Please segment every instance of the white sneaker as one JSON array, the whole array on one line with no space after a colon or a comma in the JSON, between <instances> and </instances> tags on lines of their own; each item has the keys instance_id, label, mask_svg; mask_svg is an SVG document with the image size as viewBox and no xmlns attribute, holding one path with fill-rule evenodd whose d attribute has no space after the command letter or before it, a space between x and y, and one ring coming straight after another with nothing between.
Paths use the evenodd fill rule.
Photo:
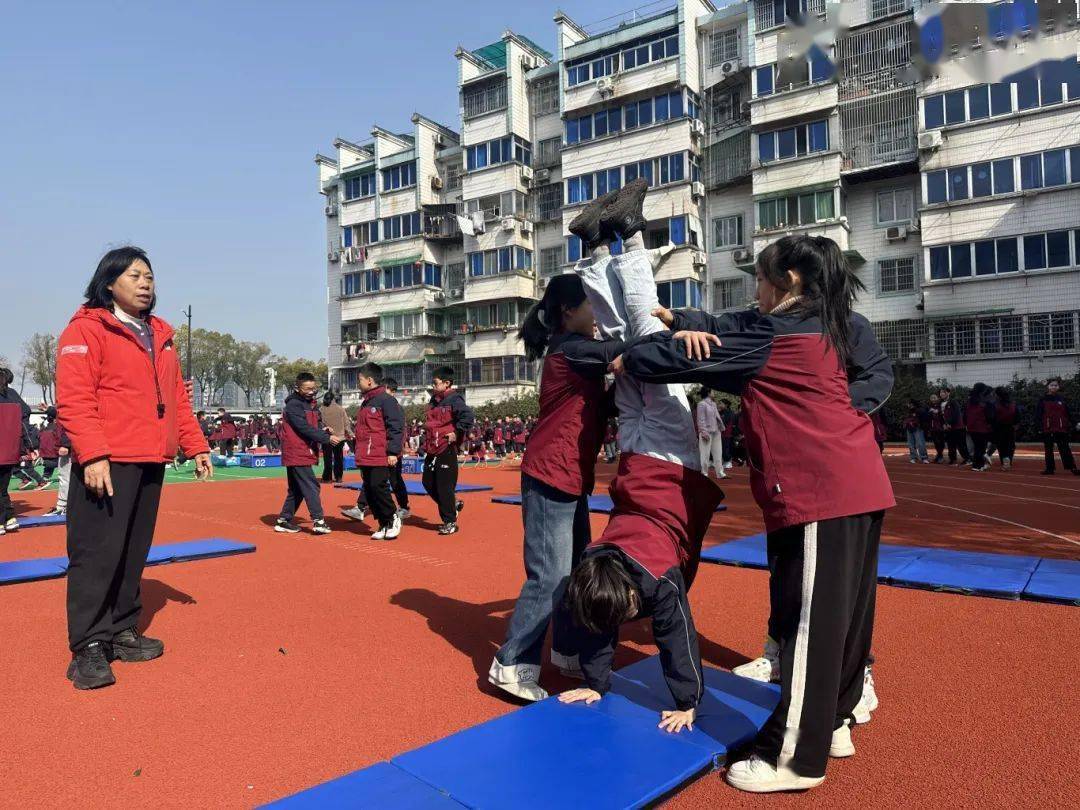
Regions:
<instances>
[{"instance_id":1,"label":"white sneaker","mask_svg":"<svg viewBox=\"0 0 1080 810\"><path fill-rule=\"evenodd\" d=\"M584 680L584 675L580 667L579 658L577 655L564 655L552 649L550 653L550 659L552 664L558 668L561 673L566 677L579 680Z\"/></svg>"},{"instance_id":2,"label":"white sneaker","mask_svg":"<svg viewBox=\"0 0 1080 810\"><path fill-rule=\"evenodd\" d=\"M723 466L725 470L731 469L734 467L733 466L732 462L725 462Z\"/></svg>"},{"instance_id":3,"label":"white sneaker","mask_svg":"<svg viewBox=\"0 0 1080 810\"><path fill-rule=\"evenodd\" d=\"M536 665L523 664L508 666L500 664L497 659L493 659L488 676L488 682L517 697L529 701L534 702L546 699L549 695L538 683L540 667Z\"/></svg>"},{"instance_id":4,"label":"white sneaker","mask_svg":"<svg viewBox=\"0 0 1080 810\"><path fill-rule=\"evenodd\" d=\"M765 646L764 655L747 663L734 668L732 672L738 676L761 682L778 682L780 678L779 648L777 642L767 637Z\"/></svg>"},{"instance_id":5,"label":"white sneaker","mask_svg":"<svg viewBox=\"0 0 1080 810\"><path fill-rule=\"evenodd\" d=\"M727 771L726 780L732 786L744 791L756 793L765 793L798 790L807 790L819 785L824 781L824 777L803 777L786 767L775 768L755 754L748 759L733 764Z\"/></svg>"},{"instance_id":6,"label":"white sneaker","mask_svg":"<svg viewBox=\"0 0 1080 810\"><path fill-rule=\"evenodd\" d=\"M397 510L397 515L400 520L403 521L411 516L411 511L406 508L402 508Z\"/></svg>"},{"instance_id":7,"label":"white sneaker","mask_svg":"<svg viewBox=\"0 0 1080 810\"><path fill-rule=\"evenodd\" d=\"M21 527L16 518L10 518L4 525L5 530L8 532L13 532L18 530Z\"/></svg>"},{"instance_id":8,"label":"white sneaker","mask_svg":"<svg viewBox=\"0 0 1080 810\"><path fill-rule=\"evenodd\" d=\"M399 512L394 516L392 525L386 529L384 539L389 540L395 539L400 535L402 528L402 520Z\"/></svg>"},{"instance_id":9,"label":"white sneaker","mask_svg":"<svg viewBox=\"0 0 1080 810\"><path fill-rule=\"evenodd\" d=\"M871 716L871 712L878 708L879 702L876 693L874 681L871 668L868 664L865 669L864 676L864 683L862 695L859 702L856 706L852 713L857 724L864 724L870 722Z\"/></svg>"},{"instance_id":10,"label":"white sneaker","mask_svg":"<svg viewBox=\"0 0 1080 810\"><path fill-rule=\"evenodd\" d=\"M371 539L376 540L382 540L386 539L387 528L381 527L371 535Z\"/></svg>"},{"instance_id":11,"label":"white sneaker","mask_svg":"<svg viewBox=\"0 0 1080 810\"><path fill-rule=\"evenodd\" d=\"M852 741L850 728L845 720L844 724L833 732L830 745L829 756L835 758L845 758L855 755L855 748Z\"/></svg>"}]
</instances>

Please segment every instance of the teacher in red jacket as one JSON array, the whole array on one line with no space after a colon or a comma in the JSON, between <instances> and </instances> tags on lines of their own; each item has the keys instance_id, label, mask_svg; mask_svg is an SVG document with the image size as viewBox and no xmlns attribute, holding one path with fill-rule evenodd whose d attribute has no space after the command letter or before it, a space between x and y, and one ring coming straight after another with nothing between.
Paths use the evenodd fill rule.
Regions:
<instances>
[{"instance_id":1,"label":"teacher in red jacket","mask_svg":"<svg viewBox=\"0 0 1080 810\"><path fill-rule=\"evenodd\" d=\"M112 250L102 258L86 290L86 303L77 311L58 340L57 391L59 421L69 437L74 458L70 484L67 525L68 572L67 599L69 643L73 656L67 675L79 690L114 684L110 661L148 661L163 654L163 642L143 636L139 630L141 577L154 534L165 464L174 460L178 447L195 462L198 476L212 476L208 445L191 409L181 372L172 327L151 314L156 300L154 274L144 250L130 246Z\"/></svg>"}]
</instances>

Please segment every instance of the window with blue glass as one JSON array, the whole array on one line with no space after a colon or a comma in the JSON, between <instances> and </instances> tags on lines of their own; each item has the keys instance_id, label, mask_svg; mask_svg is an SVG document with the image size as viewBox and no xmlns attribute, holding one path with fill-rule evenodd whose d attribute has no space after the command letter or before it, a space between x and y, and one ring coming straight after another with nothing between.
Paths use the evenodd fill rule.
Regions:
<instances>
[{"instance_id":1,"label":"window with blue glass","mask_svg":"<svg viewBox=\"0 0 1080 810\"><path fill-rule=\"evenodd\" d=\"M950 245L950 267L952 278L965 277L972 276L971 257L970 244Z\"/></svg>"},{"instance_id":2,"label":"window with blue glass","mask_svg":"<svg viewBox=\"0 0 1080 810\"><path fill-rule=\"evenodd\" d=\"M828 122L823 120L765 133L759 133L759 158L762 163L777 159L788 159L826 150L828 149Z\"/></svg>"},{"instance_id":3,"label":"window with blue glass","mask_svg":"<svg viewBox=\"0 0 1080 810\"><path fill-rule=\"evenodd\" d=\"M810 78L810 83L817 83L831 79L835 73L835 68L832 62L826 53L821 50L817 45L812 45L807 54L809 64Z\"/></svg>"},{"instance_id":4,"label":"window with blue glass","mask_svg":"<svg viewBox=\"0 0 1080 810\"><path fill-rule=\"evenodd\" d=\"M950 278L949 265L949 248L943 246L939 247L931 247L929 251L930 257L930 274L932 280L941 280Z\"/></svg>"},{"instance_id":5,"label":"window with blue glass","mask_svg":"<svg viewBox=\"0 0 1080 810\"><path fill-rule=\"evenodd\" d=\"M579 261L582 257L582 243L580 238L574 235L566 237L566 252L567 262L571 263Z\"/></svg>"},{"instance_id":6,"label":"window with blue glass","mask_svg":"<svg viewBox=\"0 0 1080 810\"><path fill-rule=\"evenodd\" d=\"M415 162L410 162L382 170L384 191L391 191L416 185L416 166Z\"/></svg>"},{"instance_id":7,"label":"window with blue glass","mask_svg":"<svg viewBox=\"0 0 1080 810\"><path fill-rule=\"evenodd\" d=\"M415 236L421 234L421 219L419 211L413 213L384 218L382 222L382 232L384 241Z\"/></svg>"},{"instance_id":8,"label":"window with blue glass","mask_svg":"<svg viewBox=\"0 0 1080 810\"><path fill-rule=\"evenodd\" d=\"M640 100L618 108L604 110L585 116L567 120L565 127L565 138L568 145L598 138L625 130L632 130L656 122L683 117L684 102L682 90L647 99Z\"/></svg>"},{"instance_id":9,"label":"window with blue glass","mask_svg":"<svg viewBox=\"0 0 1080 810\"><path fill-rule=\"evenodd\" d=\"M949 190L949 197L950 201L962 200L969 198L967 166L947 169L947 174Z\"/></svg>"},{"instance_id":10,"label":"window with blue glass","mask_svg":"<svg viewBox=\"0 0 1080 810\"><path fill-rule=\"evenodd\" d=\"M991 196L993 193L992 170L990 161L971 165L971 197L980 197Z\"/></svg>"},{"instance_id":11,"label":"window with blue glass","mask_svg":"<svg viewBox=\"0 0 1080 810\"><path fill-rule=\"evenodd\" d=\"M943 170L931 172L926 174L926 198L928 204L942 203L948 201L946 172Z\"/></svg>"},{"instance_id":12,"label":"window with blue glass","mask_svg":"<svg viewBox=\"0 0 1080 810\"><path fill-rule=\"evenodd\" d=\"M346 201L371 196L375 194L375 171L367 173L345 179L344 197Z\"/></svg>"},{"instance_id":13,"label":"window with blue glass","mask_svg":"<svg viewBox=\"0 0 1080 810\"><path fill-rule=\"evenodd\" d=\"M515 271L526 271L532 269L532 251L517 246L508 246L500 248L467 253L466 258L470 277L490 276Z\"/></svg>"},{"instance_id":14,"label":"window with blue glass","mask_svg":"<svg viewBox=\"0 0 1080 810\"><path fill-rule=\"evenodd\" d=\"M970 120L975 120L989 117L990 113L990 98L988 85L980 85L967 91L968 103L968 116Z\"/></svg>"},{"instance_id":15,"label":"window with blue glass","mask_svg":"<svg viewBox=\"0 0 1080 810\"><path fill-rule=\"evenodd\" d=\"M774 91L775 65L771 64L756 68L755 75L756 97L761 97L771 95Z\"/></svg>"},{"instance_id":16,"label":"window with blue glass","mask_svg":"<svg viewBox=\"0 0 1080 810\"><path fill-rule=\"evenodd\" d=\"M343 229L342 236L342 246L347 248L353 246L353 231L351 227L347 227Z\"/></svg>"},{"instance_id":17,"label":"window with blue glass","mask_svg":"<svg viewBox=\"0 0 1080 810\"><path fill-rule=\"evenodd\" d=\"M946 125L961 123L966 120L965 94L965 90L956 90L944 94L945 110L945 121Z\"/></svg>"},{"instance_id":18,"label":"window with blue glass","mask_svg":"<svg viewBox=\"0 0 1080 810\"><path fill-rule=\"evenodd\" d=\"M669 239L672 244L679 245L686 244L687 238L687 219L684 215L677 217L673 217L669 219Z\"/></svg>"},{"instance_id":19,"label":"window with blue glass","mask_svg":"<svg viewBox=\"0 0 1080 810\"><path fill-rule=\"evenodd\" d=\"M668 30L647 36L626 44L567 62L567 84L571 87L611 74L619 70L628 70L644 66L653 62L676 56L679 52L679 44L677 30Z\"/></svg>"},{"instance_id":20,"label":"window with blue glass","mask_svg":"<svg viewBox=\"0 0 1080 810\"><path fill-rule=\"evenodd\" d=\"M494 140L466 147L466 170L471 171L485 168L489 166L512 162L516 162L526 165L531 165L531 143L516 135L509 135Z\"/></svg>"},{"instance_id":21,"label":"window with blue glass","mask_svg":"<svg viewBox=\"0 0 1080 810\"><path fill-rule=\"evenodd\" d=\"M993 161L993 176L994 194L1012 193L1015 189L1014 166L1013 158L1006 158Z\"/></svg>"}]
</instances>

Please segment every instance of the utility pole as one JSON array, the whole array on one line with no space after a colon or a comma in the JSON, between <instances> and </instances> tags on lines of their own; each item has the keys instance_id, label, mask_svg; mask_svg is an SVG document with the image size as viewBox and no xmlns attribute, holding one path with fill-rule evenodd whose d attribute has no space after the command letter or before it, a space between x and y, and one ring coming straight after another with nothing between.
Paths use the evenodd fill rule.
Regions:
<instances>
[{"instance_id":1,"label":"utility pole","mask_svg":"<svg viewBox=\"0 0 1080 810\"><path fill-rule=\"evenodd\" d=\"M191 379L192 359L192 308L190 304L187 309L181 313L187 318L187 329L186 363L185 376L189 380Z\"/></svg>"}]
</instances>

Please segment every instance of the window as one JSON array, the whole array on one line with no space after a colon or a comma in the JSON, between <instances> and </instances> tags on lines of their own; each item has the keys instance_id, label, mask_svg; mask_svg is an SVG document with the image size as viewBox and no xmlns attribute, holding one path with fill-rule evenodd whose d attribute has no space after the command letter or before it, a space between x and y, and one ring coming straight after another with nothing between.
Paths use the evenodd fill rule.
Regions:
<instances>
[{"instance_id":1,"label":"window","mask_svg":"<svg viewBox=\"0 0 1080 810\"><path fill-rule=\"evenodd\" d=\"M495 249L467 253L466 258L469 269L469 276L473 278L482 276L495 275L515 271L527 271L532 269L532 251L516 246L508 246Z\"/></svg>"},{"instance_id":2,"label":"window","mask_svg":"<svg viewBox=\"0 0 1080 810\"><path fill-rule=\"evenodd\" d=\"M981 85L971 88L967 91L968 105L968 116L970 120L975 120L989 117L990 113L990 98L988 85Z\"/></svg>"},{"instance_id":3,"label":"window","mask_svg":"<svg viewBox=\"0 0 1080 810\"><path fill-rule=\"evenodd\" d=\"M558 112L559 108L559 96L558 79L555 75L551 77L539 80L533 85L532 92L533 113L537 115Z\"/></svg>"},{"instance_id":4,"label":"window","mask_svg":"<svg viewBox=\"0 0 1080 810\"><path fill-rule=\"evenodd\" d=\"M802 193L801 194L758 202L758 230L766 230L812 224L816 222L832 219L835 215L833 194L831 190Z\"/></svg>"},{"instance_id":5,"label":"window","mask_svg":"<svg viewBox=\"0 0 1080 810\"><path fill-rule=\"evenodd\" d=\"M613 73L620 69L625 70L641 67L650 63L675 56L679 53L677 30L669 30L652 34L616 48L589 55L566 63L567 86L572 87Z\"/></svg>"},{"instance_id":6,"label":"window","mask_svg":"<svg viewBox=\"0 0 1080 810\"><path fill-rule=\"evenodd\" d=\"M466 147L466 168L470 171L481 169L488 166L511 162L517 162L526 165L531 165L531 144L517 135L510 135L490 141Z\"/></svg>"},{"instance_id":7,"label":"window","mask_svg":"<svg viewBox=\"0 0 1080 810\"><path fill-rule=\"evenodd\" d=\"M413 213L384 218L382 222L382 234L384 240L388 240L411 237L421 234L421 219L419 211Z\"/></svg>"},{"instance_id":8,"label":"window","mask_svg":"<svg viewBox=\"0 0 1080 810\"><path fill-rule=\"evenodd\" d=\"M540 249L540 274L544 277L548 277L557 273L563 258L563 247L550 247Z\"/></svg>"},{"instance_id":9,"label":"window","mask_svg":"<svg viewBox=\"0 0 1080 810\"><path fill-rule=\"evenodd\" d=\"M1073 325L1076 313L1068 312L1028 315L1030 350L1035 351L1060 351L1074 349L1076 345Z\"/></svg>"},{"instance_id":10,"label":"window","mask_svg":"<svg viewBox=\"0 0 1080 810\"><path fill-rule=\"evenodd\" d=\"M701 283L690 280L680 280L657 284L658 299L663 306L670 308L680 308L689 307L700 308L701 302Z\"/></svg>"},{"instance_id":11,"label":"window","mask_svg":"<svg viewBox=\"0 0 1080 810\"><path fill-rule=\"evenodd\" d=\"M879 289L882 294L894 293L911 292L915 290L915 272L914 267L915 263L913 257L900 257L902 258L884 259L878 260L878 269Z\"/></svg>"},{"instance_id":12,"label":"window","mask_svg":"<svg viewBox=\"0 0 1080 810\"><path fill-rule=\"evenodd\" d=\"M507 382L531 382L536 380L536 364L527 362L524 356L505 356L501 357L475 358L468 360L468 368L467 383L472 384L495 384Z\"/></svg>"},{"instance_id":13,"label":"window","mask_svg":"<svg viewBox=\"0 0 1080 810\"><path fill-rule=\"evenodd\" d=\"M710 66L714 67L724 62L737 59L739 55L739 37L737 27L711 33L709 42Z\"/></svg>"},{"instance_id":14,"label":"window","mask_svg":"<svg viewBox=\"0 0 1080 810\"><path fill-rule=\"evenodd\" d=\"M871 7L871 20L876 20L883 17L903 12L911 8L912 5L911 0L872 0Z\"/></svg>"},{"instance_id":15,"label":"window","mask_svg":"<svg viewBox=\"0 0 1080 810\"><path fill-rule=\"evenodd\" d=\"M537 154L535 164L539 168L554 166L559 162L559 152L561 145L561 138L557 137L541 140L538 144Z\"/></svg>"},{"instance_id":16,"label":"window","mask_svg":"<svg viewBox=\"0 0 1080 810\"><path fill-rule=\"evenodd\" d=\"M913 216L913 193L911 189L890 189L877 192L877 224L882 225L888 225L898 223L911 223Z\"/></svg>"},{"instance_id":17,"label":"window","mask_svg":"<svg viewBox=\"0 0 1080 810\"><path fill-rule=\"evenodd\" d=\"M944 99L942 95L928 96L923 101L924 127L927 129L937 129L944 126Z\"/></svg>"},{"instance_id":18,"label":"window","mask_svg":"<svg viewBox=\"0 0 1080 810\"><path fill-rule=\"evenodd\" d=\"M416 185L416 162L410 162L382 170L383 180L383 191L391 191Z\"/></svg>"},{"instance_id":19,"label":"window","mask_svg":"<svg viewBox=\"0 0 1080 810\"><path fill-rule=\"evenodd\" d=\"M573 263L579 261L582 257L582 243L579 237L573 235L566 237L566 254L568 263Z\"/></svg>"},{"instance_id":20,"label":"window","mask_svg":"<svg viewBox=\"0 0 1080 810\"><path fill-rule=\"evenodd\" d=\"M759 134L759 161L764 162L775 159L788 159L828 149L828 127L826 121L818 121L790 128Z\"/></svg>"},{"instance_id":21,"label":"window","mask_svg":"<svg viewBox=\"0 0 1080 810\"><path fill-rule=\"evenodd\" d=\"M412 312L410 313L399 313L391 315L384 315L380 317L379 327L382 339L389 339L410 337L424 333L423 312Z\"/></svg>"},{"instance_id":22,"label":"window","mask_svg":"<svg viewBox=\"0 0 1080 810\"><path fill-rule=\"evenodd\" d=\"M976 351L976 320L960 320L935 323L933 327L934 352L937 357L975 355Z\"/></svg>"},{"instance_id":23,"label":"window","mask_svg":"<svg viewBox=\"0 0 1080 810\"><path fill-rule=\"evenodd\" d=\"M563 183L550 183L536 188L535 192L536 198L536 216L539 221L546 221L558 218L563 202Z\"/></svg>"},{"instance_id":24,"label":"window","mask_svg":"<svg viewBox=\"0 0 1080 810\"><path fill-rule=\"evenodd\" d=\"M949 200L953 201L965 199L969 198L968 187L968 175L966 167L948 168L947 174L949 193Z\"/></svg>"},{"instance_id":25,"label":"window","mask_svg":"<svg viewBox=\"0 0 1080 810\"><path fill-rule=\"evenodd\" d=\"M775 65L768 65L759 67L755 71L755 77L756 97L761 97L773 94L775 83Z\"/></svg>"},{"instance_id":26,"label":"window","mask_svg":"<svg viewBox=\"0 0 1080 810\"><path fill-rule=\"evenodd\" d=\"M357 176L346 178L345 181L344 198L346 201L371 196L375 194L375 172L371 171Z\"/></svg>"},{"instance_id":27,"label":"window","mask_svg":"<svg viewBox=\"0 0 1080 810\"><path fill-rule=\"evenodd\" d=\"M743 245L743 219L742 214L713 218L713 249L739 246Z\"/></svg>"},{"instance_id":28,"label":"window","mask_svg":"<svg viewBox=\"0 0 1080 810\"><path fill-rule=\"evenodd\" d=\"M353 245L362 246L377 243L379 240L378 236L379 226L379 221L372 221L355 225L350 228L346 228L343 234L343 246L348 247Z\"/></svg>"},{"instance_id":29,"label":"window","mask_svg":"<svg viewBox=\"0 0 1080 810\"><path fill-rule=\"evenodd\" d=\"M687 115L697 115L696 105L692 111L689 99L684 106L683 91L675 91L658 96L633 102L624 106L600 111L586 116L566 120L565 128L565 138L568 145L590 140L619 132L646 126L654 122L659 122L684 117L684 107Z\"/></svg>"},{"instance_id":30,"label":"window","mask_svg":"<svg viewBox=\"0 0 1080 810\"><path fill-rule=\"evenodd\" d=\"M743 307L747 302L747 298L745 290L745 280L741 278L717 280L713 282L712 308L714 312L734 309Z\"/></svg>"},{"instance_id":31,"label":"window","mask_svg":"<svg viewBox=\"0 0 1080 810\"><path fill-rule=\"evenodd\" d=\"M499 329L520 325L524 310L520 310L516 301L502 301L471 306L467 307L466 321L475 329Z\"/></svg>"},{"instance_id":32,"label":"window","mask_svg":"<svg viewBox=\"0 0 1080 810\"><path fill-rule=\"evenodd\" d=\"M483 84L479 86L467 88L462 91L462 98L463 114L466 119L507 108L507 83L505 79L501 79L495 84Z\"/></svg>"},{"instance_id":33,"label":"window","mask_svg":"<svg viewBox=\"0 0 1080 810\"><path fill-rule=\"evenodd\" d=\"M1023 351L1023 316L1004 316L1003 317L985 318L979 320L979 350L981 354L1014 353Z\"/></svg>"},{"instance_id":34,"label":"window","mask_svg":"<svg viewBox=\"0 0 1080 810\"><path fill-rule=\"evenodd\" d=\"M997 160L993 162L993 181L995 194L1012 193L1015 189L1013 161L1010 157L1005 159Z\"/></svg>"}]
</instances>

